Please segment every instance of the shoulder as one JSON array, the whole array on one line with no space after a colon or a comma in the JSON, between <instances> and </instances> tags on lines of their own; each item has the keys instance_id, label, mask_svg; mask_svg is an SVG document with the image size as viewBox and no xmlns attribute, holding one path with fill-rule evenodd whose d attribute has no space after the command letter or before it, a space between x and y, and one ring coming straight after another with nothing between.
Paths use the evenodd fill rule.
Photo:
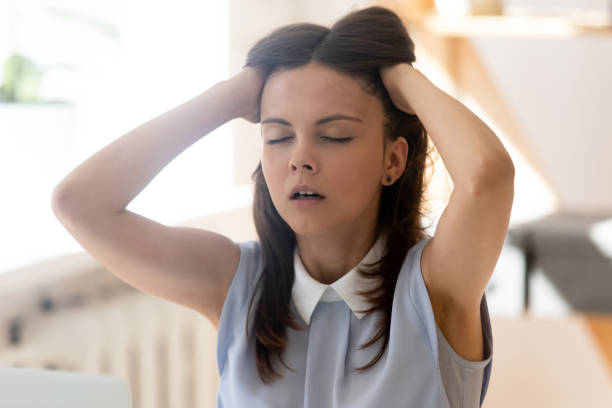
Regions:
<instances>
[{"instance_id":1,"label":"shoulder","mask_svg":"<svg viewBox=\"0 0 612 408\"><path fill-rule=\"evenodd\" d=\"M235 286L239 289L238 291L240 296L244 296L253 289L252 288L261 269L262 264L261 259L261 246L259 241L253 240L250 241L236 242L240 249L240 255L238 265L230 287Z\"/></svg>"},{"instance_id":2,"label":"shoulder","mask_svg":"<svg viewBox=\"0 0 612 408\"><path fill-rule=\"evenodd\" d=\"M228 314L235 314L240 312L245 305L246 299L252 291L255 284L256 276L260 267L260 245L258 241L244 241L235 243L240 251L234 264L238 264L231 274L227 276L223 291L221 304L218 314L218 325L220 326Z\"/></svg>"},{"instance_id":3,"label":"shoulder","mask_svg":"<svg viewBox=\"0 0 612 408\"><path fill-rule=\"evenodd\" d=\"M251 298L251 295L254 289L258 273L261 269L260 256L260 245L259 241L251 241L235 242L240 250L238 265L228 285L221 309L219 313L219 317L217 329L217 357L220 370L221 370L225 361L225 353L227 348L235 336L236 330L243 326L246 316L244 310Z\"/></svg>"},{"instance_id":4,"label":"shoulder","mask_svg":"<svg viewBox=\"0 0 612 408\"><path fill-rule=\"evenodd\" d=\"M409 286L412 295L419 289L418 281L422 278L422 260L424 249L431 238L431 236L425 236L409 247L403 260L398 278L398 285L400 280L405 281L401 284Z\"/></svg>"}]
</instances>

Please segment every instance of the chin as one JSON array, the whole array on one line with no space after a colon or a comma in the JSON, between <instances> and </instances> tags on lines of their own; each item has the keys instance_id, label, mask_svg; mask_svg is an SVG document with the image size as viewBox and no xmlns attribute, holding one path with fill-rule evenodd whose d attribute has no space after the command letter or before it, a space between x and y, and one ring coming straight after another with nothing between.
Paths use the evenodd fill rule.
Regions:
<instances>
[{"instance_id":1,"label":"chin","mask_svg":"<svg viewBox=\"0 0 612 408\"><path fill-rule=\"evenodd\" d=\"M309 220L304 217L300 220L295 220L297 219L289 220L287 223L294 233L298 236L318 236L323 234L329 230L329 223L319 221Z\"/></svg>"},{"instance_id":2,"label":"chin","mask_svg":"<svg viewBox=\"0 0 612 408\"><path fill-rule=\"evenodd\" d=\"M295 223L288 224L293 231L297 236L314 236L319 235L324 231L315 225L305 225L302 223L296 225Z\"/></svg>"},{"instance_id":3,"label":"chin","mask_svg":"<svg viewBox=\"0 0 612 408\"><path fill-rule=\"evenodd\" d=\"M293 205L290 203L282 209L282 212L278 211L279 207L276 207L278 213L283 220L296 235L305 236L316 236L323 235L330 230L331 224L329 221L329 214L325 215L321 213L314 212L310 213L303 212L290 207Z\"/></svg>"}]
</instances>

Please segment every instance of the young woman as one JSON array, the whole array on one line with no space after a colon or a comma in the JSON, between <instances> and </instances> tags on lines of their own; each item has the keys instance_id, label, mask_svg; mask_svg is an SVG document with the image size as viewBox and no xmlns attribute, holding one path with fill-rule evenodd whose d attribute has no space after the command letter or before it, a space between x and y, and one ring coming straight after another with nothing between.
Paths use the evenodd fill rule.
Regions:
<instances>
[{"instance_id":1,"label":"young woman","mask_svg":"<svg viewBox=\"0 0 612 408\"><path fill-rule=\"evenodd\" d=\"M217 399L218 407L471 407L483 404L492 368L492 335L485 290L504 243L513 199L513 163L494 133L466 107L436 87L411 64L415 61L414 45L398 16L386 8L371 7L351 12L328 28L313 24L293 24L276 29L253 46L242 71L183 104L127 133L78 166L56 187L52 208L67 229L98 261L131 286L199 311L218 328L217 360L221 379ZM126 210L128 204L167 163L196 141L225 122L240 117L261 125L261 162L253 174L255 189L253 214L259 240L235 243L220 234L197 229L165 226ZM454 189L433 237L426 235L422 224L429 135L453 178Z\"/></svg>"}]
</instances>

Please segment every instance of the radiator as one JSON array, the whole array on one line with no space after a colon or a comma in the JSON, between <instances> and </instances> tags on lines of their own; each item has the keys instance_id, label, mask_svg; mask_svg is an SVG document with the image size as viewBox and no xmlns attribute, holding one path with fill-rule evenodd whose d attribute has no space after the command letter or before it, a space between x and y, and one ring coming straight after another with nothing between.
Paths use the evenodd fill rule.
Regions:
<instances>
[{"instance_id":1,"label":"radiator","mask_svg":"<svg viewBox=\"0 0 612 408\"><path fill-rule=\"evenodd\" d=\"M0 352L0 364L6 366L54 369L77 372L108 374L123 378L129 383L135 408L214 408L219 380L216 362L216 330L206 318L190 309L138 291L129 291L109 300L93 302L77 308L59 308L48 314L38 313L23 319L22 340L16 346L3 346Z\"/></svg>"}]
</instances>

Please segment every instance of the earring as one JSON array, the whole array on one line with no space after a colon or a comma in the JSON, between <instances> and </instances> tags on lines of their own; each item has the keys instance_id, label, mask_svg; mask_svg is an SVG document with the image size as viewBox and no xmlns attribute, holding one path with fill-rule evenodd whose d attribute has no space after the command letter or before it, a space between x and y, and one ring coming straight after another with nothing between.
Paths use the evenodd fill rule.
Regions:
<instances>
[{"instance_id":1,"label":"earring","mask_svg":"<svg viewBox=\"0 0 612 408\"><path fill-rule=\"evenodd\" d=\"M391 181L391 177L389 176L387 176L387 182L390 182Z\"/></svg>"}]
</instances>

